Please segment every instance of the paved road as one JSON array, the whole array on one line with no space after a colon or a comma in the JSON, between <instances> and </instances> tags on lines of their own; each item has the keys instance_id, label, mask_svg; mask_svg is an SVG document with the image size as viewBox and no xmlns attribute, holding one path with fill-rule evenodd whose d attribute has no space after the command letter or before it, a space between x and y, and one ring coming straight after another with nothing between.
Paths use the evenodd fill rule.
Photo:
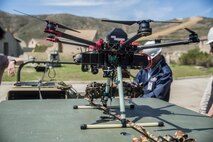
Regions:
<instances>
[{"instance_id":1,"label":"paved road","mask_svg":"<svg viewBox=\"0 0 213 142\"><path fill-rule=\"evenodd\" d=\"M170 103L172 103L186 108L197 112L199 110L199 106L201 98L204 92L206 86L210 78L208 77L204 78L198 78L188 79L174 80L173 84L172 82L171 92Z\"/></svg>"},{"instance_id":2,"label":"paved road","mask_svg":"<svg viewBox=\"0 0 213 142\"><path fill-rule=\"evenodd\" d=\"M194 78L188 79L174 80L172 84L171 92L170 103L172 103L183 107L194 111L198 111L199 109L199 104L204 91L207 84L209 80L209 77L204 77L202 78ZM8 90L12 88L13 83L9 82L9 83L4 81L0 87L0 101L6 99L6 95ZM88 82L87 83L83 82L68 82L72 84L75 89L79 92L84 92L86 86Z\"/></svg>"}]
</instances>

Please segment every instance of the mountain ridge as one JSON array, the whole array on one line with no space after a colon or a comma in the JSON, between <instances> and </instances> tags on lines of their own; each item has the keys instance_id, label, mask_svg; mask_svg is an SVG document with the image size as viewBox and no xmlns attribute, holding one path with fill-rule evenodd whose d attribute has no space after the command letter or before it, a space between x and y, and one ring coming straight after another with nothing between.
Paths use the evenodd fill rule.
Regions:
<instances>
[{"instance_id":1,"label":"mountain ridge","mask_svg":"<svg viewBox=\"0 0 213 142\"><path fill-rule=\"evenodd\" d=\"M67 13L63 14L52 14L46 15L48 14L40 15L32 15L39 18L51 20L67 26L74 29L93 29L97 30L97 37L98 39L103 38L105 38L106 34L114 28L123 28L125 29L127 33L133 33L137 32L138 27L135 23L133 26L125 26L118 24L113 23L101 22L101 19L90 17L77 16L70 14L65 14ZM31 38L44 38L47 36L46 35L43 31L46 25L46 23L25 15L20 15L12 14L2 11L0 11L0 26L1 26L19 38L24 40L27 44ZM207 35L208 31L213 25L213 18L202 17L201 16L202 20L200 20L195 24L188 27L186 28L189 28L193 30L199 34L199 38ZM158 32L163 32L167 29L172 28L170 27L174 26L178 24L153 23L151 23L151 26L153 30L153 35L154 35ZM163 37L171 37L175 36L178 38L183 38L188 36L188 32L182 29L177 29L167 35L160 36L162 38ZM177 18L172 20L181 20L183 23L188 21L191 17L187 18ZM150 37L146 37L146 39L151 39L154 37L148 36ZM154 38L159 38L159 35L158 37Z\"/></svg>"}]
</instances>

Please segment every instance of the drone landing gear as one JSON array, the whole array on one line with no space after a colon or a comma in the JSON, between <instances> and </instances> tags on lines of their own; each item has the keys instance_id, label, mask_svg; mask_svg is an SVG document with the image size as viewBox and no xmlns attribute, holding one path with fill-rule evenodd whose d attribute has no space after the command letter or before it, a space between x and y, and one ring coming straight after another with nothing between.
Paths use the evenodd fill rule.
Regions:
<instances>
[{"instance_id":1,"label":"drone landing gear","mask_svg":"<svg viewBox=\"0 0 213 142\"><path fill-rule=\"evenodd\" d=\"M126 119L125 108L134 109L134 105L125 106L124 98L123 85L122 74L122 70L120 66L118 66L117 69L117 81L119 93L119 107L117 106L112 106L109 108L120 108L120 114L119 114L115 112L110 112L108 108L102 105L98 105L92 102L90 102L91 106L75 106L72 108L77 109L100 109L104 111L108 116L110 118L120 120L121 123L119 124L94 124L90 125L86 124L81 125L81 129L95 129L114 128L133 128L145 135L146 135L150 134L142 127L149 127L164 126L164 123L162 122L143 123L133 123L133 122ZM109 80L107 80L106 90L105 90L107 94L109 91Z\"/></svg>"},{"instance_id":2,"label":"drone landing gear","mask_svg":"<svg viewBox=\"0 0 213 142\"><path fill-rule=\"evenodd\" d=\"M91 105L79 106L75 105L74 107L73 105L73 109L102 109L103 106L101 105ZM119 108L119 106L108 106L108 109L114 109ZM134 105L130 104L132 105L126 106L125 107L125 108L130 109L134 109Z\"/></svg>"},{"instance_id":3,"label":"drone landing gear","mask_svg":"<svg viewBox=\"0 0 213 142\"><path fill-rule=\"evenodd\" d=\"M115 120L120 120L121 123L119 124L82 124L80 128L83 129L101 129L118 128L131 128L133 122L129 122L131 121L125 119L121 119L121 115L118 114L114 112L109 112L108 108L109 109L115 109L120 107L118 106L111 106L107 108L101 105L97 105L93 103L89 106L77 106L77 105L72 108L75 109L99 109L103 110L106 115L104 116L100 116L101 120L108 120L106 121ZM164 126L163 122L152 122L150 123L138 123L136 124L137 126L148 127ZM130 106L125 106L125 108L130 109L134 109L134 105L128 105Z\"/></svg>"},{"instance_id":4,"label":"drone landing gear","mask_svg":"<svg viewBox=\"0 0 213 142\"><path fill-rule=\"evenodd\" d=\"M123 127L123 124L97 124L93 125L83 124L81 125L81 129L101 129L116 128L131 128L132 126L131 124L127 123L125 127ZM137 123L136 125L144 127L150 127L163 126L163 123L161 122L154 122L150 123Z\"/></svg>"}]
</instances>

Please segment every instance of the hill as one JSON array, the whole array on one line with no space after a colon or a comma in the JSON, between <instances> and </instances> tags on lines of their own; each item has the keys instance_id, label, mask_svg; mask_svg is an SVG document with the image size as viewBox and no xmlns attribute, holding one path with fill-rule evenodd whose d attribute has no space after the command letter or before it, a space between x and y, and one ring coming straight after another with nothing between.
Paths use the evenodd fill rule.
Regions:
<instances>
[{"instance_id":1,"label":"hill","mask_svg":"<svg viewBox=\"0 0 213 142\"><path fill-rule=\"evenodd\" d=\"M160 38L175 39L182 39L188 36L188 32L182 29L186 27L191 29L195 31L199 34L199 37L203 37L207 35L209 29L213 24L213 19L204 17L188 17L190 18L178 19L178 20L183 22L180 24L174 24L156 23L152 23L151 26L153 29L153 35L149 36L150 37L141 38L139 41L143 40ZM103 22L99 19L88 17L82 17L69 14L53 14L49 15L33 15L42 19L46 19L54 21L65 25L71 28L78 29L96 29L98 34L96 38L104 38L105 36L112 28L117 27L123 28L129 33L134 33L137 29L137 25L129 26L124 26L119 24L107 23ZM22 15L17 15L11 14L1 11L0 12L0 26L7 29L16 36L22 39L27 42L32 38L45 38L46 34L43 31L46 25L47 24L43 22L28 16ZM173 49L180 48L182 47L173 47ZM176 18L172 20L177 20Z\"/></svg>"},{"instance_id":2,"label":"hill","mask_svg":"<svg viewBox=\"0 0 213 142\"><path fill-rule=\"evenodd\" d=\"M36 38L43 38L45 37L45 33L43 33L43 31L46 25L47 24L43 22L28 16L22 15L15 15L7 13L1 11L0 14L0 24L3 28L7 28L13 34L27 42L33 37ZM81 17L68 14L53 14L49 15L33 15L35 16L42 19L46 19L51 20L75 29L94 29L98 31L98 38L104 38L107 32L108 32L113 29L111 28L118 27L123 27L121 26L123 25L100 22L102 20L89 17ZM128 32L133 31L134 27L127 27Z\"/></svg>"}]
</instances>

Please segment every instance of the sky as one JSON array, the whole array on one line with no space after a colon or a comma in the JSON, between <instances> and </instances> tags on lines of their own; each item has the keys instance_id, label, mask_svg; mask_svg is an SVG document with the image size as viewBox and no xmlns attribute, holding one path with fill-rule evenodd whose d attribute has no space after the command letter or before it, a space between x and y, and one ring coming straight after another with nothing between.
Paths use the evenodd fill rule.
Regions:
<instances>
[{"instance_id":1,"label":"sky","mask_svg":"<svg viewBox=\"0 0 213 142\"><path fill-rule=\"evenodd\" d=\"M53 14L66 13L74 15L98 18L104 18L116 20L141 20L145 19L162 20L168 20L176 18L183 18L195 16L200 16L209 17L213 18L213 0L0 0L0 10L13 14L20 14L13 9L27 13L32 15Z\"/></svg>"}]
</instances>

